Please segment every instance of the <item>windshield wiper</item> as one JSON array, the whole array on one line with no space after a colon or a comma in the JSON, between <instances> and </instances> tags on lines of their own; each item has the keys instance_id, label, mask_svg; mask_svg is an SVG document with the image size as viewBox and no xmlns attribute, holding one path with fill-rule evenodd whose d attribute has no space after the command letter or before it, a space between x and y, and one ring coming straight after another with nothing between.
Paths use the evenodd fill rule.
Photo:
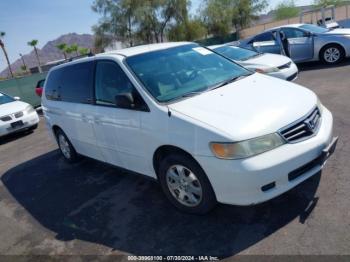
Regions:
<instances>
[{"instance_id":1,"label":"windshield wiper","mask_svg":"<svg viewBox=\"0 0 350 262\"><path fill-rule=\"evenodd\" d=\"M207 91L208 90L203 90L205 91L195 91L183 94L183 95L180 96L184 98L186 97L190 97L194 96L199 95Z\"/></svg>"},{"instance_id":2,"label":"windshield wiper","mask_svg":"<svg viewBox=\"0 0 350 262\"><path fill-rule=\"evenodd\" d=\"M209 91L220 88L229 84L236 81L246 77L247 76L252 75L250 74L245 74L243 75L237 76L224 81L207 89L207 91Z\"/></svg>"}]
</instances>

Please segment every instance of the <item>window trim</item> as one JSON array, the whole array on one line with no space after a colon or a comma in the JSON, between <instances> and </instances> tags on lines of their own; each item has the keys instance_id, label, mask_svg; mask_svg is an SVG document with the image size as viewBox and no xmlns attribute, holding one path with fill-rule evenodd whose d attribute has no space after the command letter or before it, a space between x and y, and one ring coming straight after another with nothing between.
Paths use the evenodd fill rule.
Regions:
<instances>
[{"instance_id":1,"label":"window trim","mask_svg":"<svg viewBox=\"0 0 350 262\"><path fill-rule=\"evenodd\" d=\"M120 110L126 110L144 112L150 112L150 109L144 98L142 96L139 91L135 86L121 65L113 59L103 58L101 59L95 59L94 62L94 71L93 82L93 104L96 106L106 107L119 109ZM113 63L117 65L125 75L125 76L130 82L137 93L142 100L144 105L144 108L129 108L131 109L125 108L121 108L115 105L111 105L101 104L97 103L96 94L96 74L97 66L98 62L102 62L104 61Z\"/></svg>"}]
</instances>

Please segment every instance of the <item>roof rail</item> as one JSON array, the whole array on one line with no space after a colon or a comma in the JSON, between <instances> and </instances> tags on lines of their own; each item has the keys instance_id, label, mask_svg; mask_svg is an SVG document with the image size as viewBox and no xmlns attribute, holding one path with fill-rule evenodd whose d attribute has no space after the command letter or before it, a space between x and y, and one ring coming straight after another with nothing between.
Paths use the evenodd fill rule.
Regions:
<instances>
[{"instance_id":1,"label":"roof rail","mask_svg":"<svg viewBox=\"0 0 350 262\"><path fill-rule=\"evenodd\" d=\"M91 49L90 52L87 54L82 55L69 58L68 61L69 62L74 61L74 60L86 57L90 57L95 56L95 54L91 52Z\"/></svg>"}]
</instances>

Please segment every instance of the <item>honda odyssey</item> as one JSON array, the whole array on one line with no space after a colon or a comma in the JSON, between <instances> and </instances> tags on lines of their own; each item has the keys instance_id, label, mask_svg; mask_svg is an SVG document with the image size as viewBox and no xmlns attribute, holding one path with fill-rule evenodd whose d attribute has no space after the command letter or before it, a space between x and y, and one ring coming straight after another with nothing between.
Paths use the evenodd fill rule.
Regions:
<instances>
[{"instance_id":1,"label":"honda odyssey","mask_svg":"<svg viewBox=\"0 0 350 262\"><path fill-rule=\"evenodd\" d=\"M249 71L226 58L196 44L183 42L146 45L113 51L59 65L50 70L44 88L42 106L49 129L57 141L63 156L68 162L75 162L80 154L157 179L170 202L182 211L193 213L205 213L212 209L217 202L236 205L251 205L263 202L282 194L320 171L327 159L335 150L337 139L332 136L333 119L331 113L321 103L315 94L308 89L286 81Z\"/></svg>"}]
</instances>

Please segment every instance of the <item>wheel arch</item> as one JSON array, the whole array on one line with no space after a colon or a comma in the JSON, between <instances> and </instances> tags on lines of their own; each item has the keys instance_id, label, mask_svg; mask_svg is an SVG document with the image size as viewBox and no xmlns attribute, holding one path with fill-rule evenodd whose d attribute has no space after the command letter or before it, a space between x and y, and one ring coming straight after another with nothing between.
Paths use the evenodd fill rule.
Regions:
<instances>
[{"instance_id":1,"label":"wheel arch","mask_svg":"<svg viewBox=\"0 0 350 262\"><path fill-rule=\"evenodd\" d=\"M186 156L190 158L194 161L203 169L196 159L188 152L176 146L170 145L162 145L156 149L153 155L152 164L153 162L153 167L157 177L158 179L158 172L160 163L163 158L171 154L181 154Z\"/></svg>"},{"instance_id":2,"label":"wheel arch","mask_svg":"<svg viewBox=\"0 0 350 262\"><path fill-rule=\"evenodd\" d=\"M328 47L332 46L336 46L341 47L339 48L343 51L343 55L346 56L347 54L346 49L343 45L342 43L336 42L329 42L325 44L320 48L319 52L318 56L319 54L319 59L321 60L323 59L322 56L323 51Z\"/></svg>"}]
</instances>

